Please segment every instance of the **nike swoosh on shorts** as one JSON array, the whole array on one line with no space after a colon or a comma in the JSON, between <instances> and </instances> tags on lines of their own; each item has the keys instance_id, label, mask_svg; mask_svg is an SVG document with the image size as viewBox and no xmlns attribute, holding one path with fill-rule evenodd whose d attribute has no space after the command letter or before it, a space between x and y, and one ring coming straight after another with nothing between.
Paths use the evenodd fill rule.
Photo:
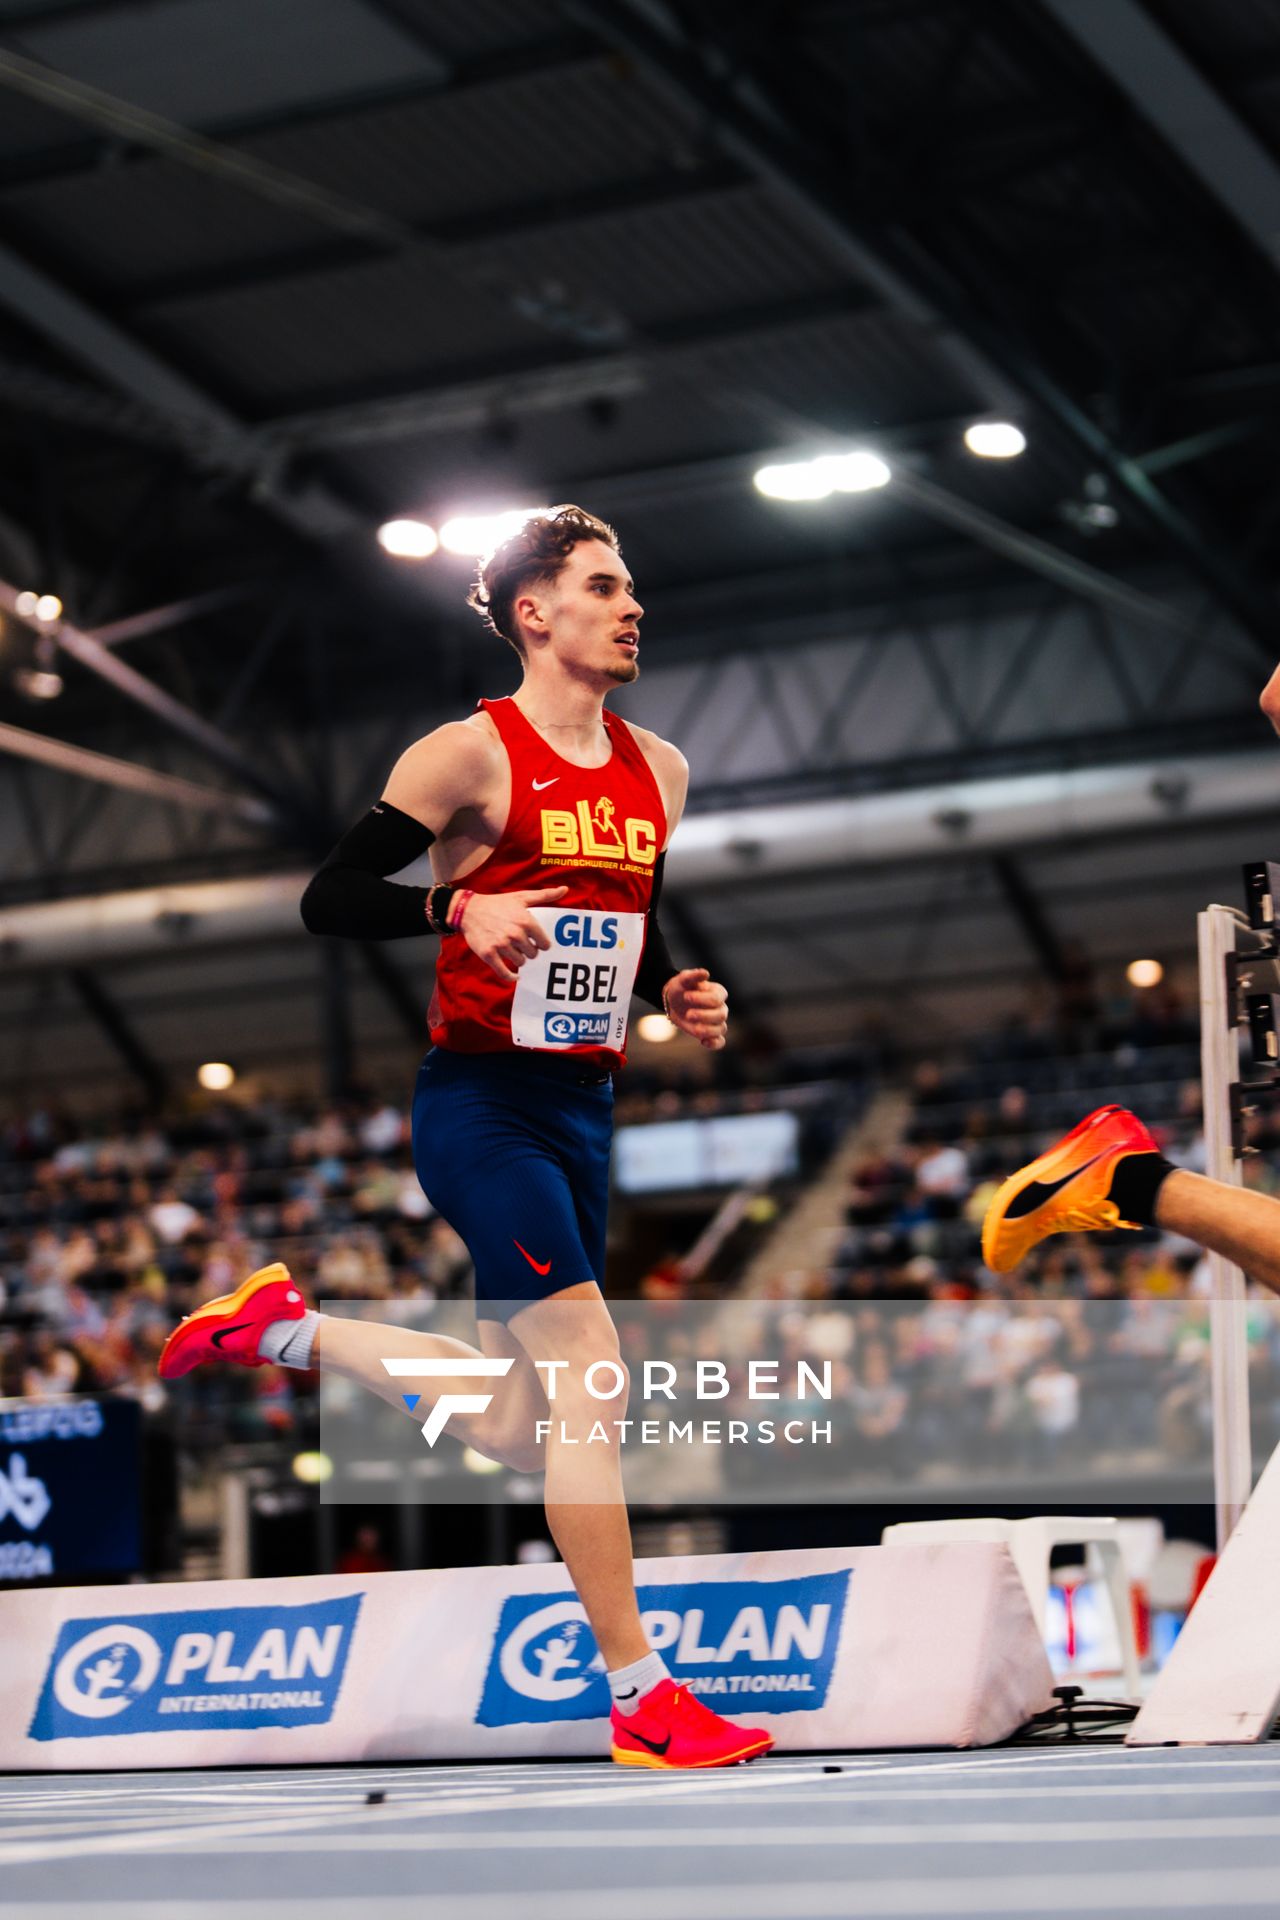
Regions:
<instances>
[{"instance_id":1,"label":"nike swoosh on shorts","mask_svg":"<svg viewBox=\"0 0 1280 1920\"><path fill-rule=\"evenodd\" d=\"M540 1275L545 1277L549 1273L552 1263L550 1259L543 1263L538 1262L519 1242L513 1238L513 1242L534 1270Z\"/></svg>"}]
</instances>

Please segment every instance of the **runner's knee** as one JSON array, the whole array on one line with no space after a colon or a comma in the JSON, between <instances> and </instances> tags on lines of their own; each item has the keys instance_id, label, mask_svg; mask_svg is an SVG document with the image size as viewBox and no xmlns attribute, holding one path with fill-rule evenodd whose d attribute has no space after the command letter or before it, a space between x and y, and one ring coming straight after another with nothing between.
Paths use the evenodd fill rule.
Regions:
<instances>
[{"instance_id":1,"label":"runner's knee","mask_svg":"<svg viewBox=\"0 0 1280 1920\"><path fill-rule=\"evenodd\" d=\"M599 1421L609 1422L625 1416L629 1398L630 1374L615 1345L611 1353L590 1347L564 1355L565 1364L557 1369L555 1396L550 1402L552 1415L572 1431L580 1426L588 1430Z\"/></svg>"}]
</instances>

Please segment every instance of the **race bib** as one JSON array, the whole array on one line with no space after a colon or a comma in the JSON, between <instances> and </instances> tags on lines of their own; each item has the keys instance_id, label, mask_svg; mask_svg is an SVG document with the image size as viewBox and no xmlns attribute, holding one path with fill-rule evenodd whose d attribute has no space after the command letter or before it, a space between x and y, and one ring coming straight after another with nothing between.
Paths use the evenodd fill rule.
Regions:
<instances>
[{"instance_id":1,"label":"race bib","mask_svg":"<svg viewBox=\"0 0 1280 1920\"><path fill-rule=\"evenodd\" d=\"M521 966L512 1003L511 1033L514 1046L549 1049L596 1045L621 1051L625 1044L629 1004L642 950L645 914L544 907L529 910L550 938L552 946Z\"/></svg>"}]
</instances>

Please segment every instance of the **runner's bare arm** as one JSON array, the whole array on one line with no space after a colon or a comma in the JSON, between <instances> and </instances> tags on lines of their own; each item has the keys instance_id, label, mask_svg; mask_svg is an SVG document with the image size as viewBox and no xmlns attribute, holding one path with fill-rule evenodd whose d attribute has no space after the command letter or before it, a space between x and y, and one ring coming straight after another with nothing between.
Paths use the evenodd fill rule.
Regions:
<instances>
[{"instance_id":1,"label":"runner's bare arm","mask_svg":"<svg viewBox=\"0 0 1280 1920\"><path fill-rule=\"evenodd\" d=\"M342 836L306 889L299 908L305 927L314 934L369 940L419 936L432 930L426 919L427 888L391 882L386 876L399 872L421 856L458 810L459 796L483 778L479 762L484 745L462 725L452 725L417 743L400 758L382 799Z\"/></svg>"},{"instance_id":2,"label":"runner's bare arm","mask_svg":"<svg viewBox=\"0 0 1280 1920\"><path fill-rule=\"evenodd\" d=\"M503 758L497 742L469 722L449 722L415 742L400 756L386 783L382 799L420 822L435 838L441 837L458 815L469 810L482 812L502 778Z\"/></svg>"},{"instance_id":3,"label":"runner's bare arm","mask_svg":"<svg viewBox=\"0 0 1280 1920\"><path fill-rule=\"evenodd\" d=\"M658 785L663 803L667 830L663 851L668 845L683 813L688 791L689 769L687 761L679 749L650 730L632 725L631 730L647 761Z\"/></svg>"},{"instance_id":4,"label":"runner's bare arm","mask_svg":"<svg viewBox=\"0 0 1280 1920\"><path fill-rule=\"evenodd\" d=\"M387 879L415 862L454 822L482 819L501 778L501 763L493 745L476 727L454 722L413 744L395 765L382 799L343 836L306 889L300 906L304 923L312 933L369 940L419 936L433 930L426 920L428 889ZM447 907L447 896L436 895L436 909Z\"/></svg>"},{"instance_id":5,"label":"runner's bare arm","mask_svg":"<svg viewBox=\"0 0 1280 1920\"><path fill-rule=\"evenodd\" d=\"M506 760L501 746L471 721L446 725L408 748L394 767L384 792L384 801L421 822L437 838L467 813L484 816L503 778ZM556 904L568 891L567 886L491 894L475 890L463 907L459 931L472 950L504 981L514 981L525 960L550 947L550 940L530 911L530 907ZM465 874L456 882L459 889L466 888Z\"/></svg>"},{"instance_id":6,"label":"runner's bare arm","mask_svg":"<svg viewBox=\"0 0 1280 1920\"><path fill-rule=\"evenodd\" d=\"M1280 666L1278 666L1268 681L1259 698L1259 705L1276 731L1280 734Z\"/></svg>"}]
</instances>

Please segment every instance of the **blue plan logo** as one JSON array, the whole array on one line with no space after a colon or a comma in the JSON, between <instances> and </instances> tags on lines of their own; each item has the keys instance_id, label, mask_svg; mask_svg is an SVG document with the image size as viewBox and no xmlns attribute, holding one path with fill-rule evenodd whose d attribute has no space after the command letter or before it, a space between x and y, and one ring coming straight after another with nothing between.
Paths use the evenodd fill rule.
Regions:
<instances>
[{"instance_id":1,"label":"blue plan logo","mask_svg":"<svg viewBox=\"0 0 1280 1920\"><path fill-rule=\"evenodd\" d=\"M610 1019L608 1014L553 1012L545 1014L545 1040L562 1044L606 1043L609 1037Z\"/></svg>"},{"instance_id":2,"label":"blue plan logo","mask_svg":"<svg viewBox=\"0 0 1280 1920\"><path fill-rule=\"evenodd\" d=\"M646 1631L676 1680L729 1716L749 1704L771 1713L815 1710L826 1700L846 1606L849 1572L842 1570L781 1581L709 1582L639 1588L638 1598ZM561 1592L512 1596L503 1604L476 1721L488 1727L606 1716L610 1705L604 1667L580 1601Z\"/></svg>"},{"instance_id":3,"label":"blue plan logo","mask_svg":"<svg viewBox=\"0 0 1280 1920\"><path fill-rule=\"evenodd\" d=\"M171 1730L189 1716L199 1716L204 1725L226 1729L327 1723L336 1705L362 1596L358 1594L307 1604L142 1614L124 1618L65 1621L53 1649L29 1732L31 1739L46 1740Z\"/></svg>"}]
</instances>

